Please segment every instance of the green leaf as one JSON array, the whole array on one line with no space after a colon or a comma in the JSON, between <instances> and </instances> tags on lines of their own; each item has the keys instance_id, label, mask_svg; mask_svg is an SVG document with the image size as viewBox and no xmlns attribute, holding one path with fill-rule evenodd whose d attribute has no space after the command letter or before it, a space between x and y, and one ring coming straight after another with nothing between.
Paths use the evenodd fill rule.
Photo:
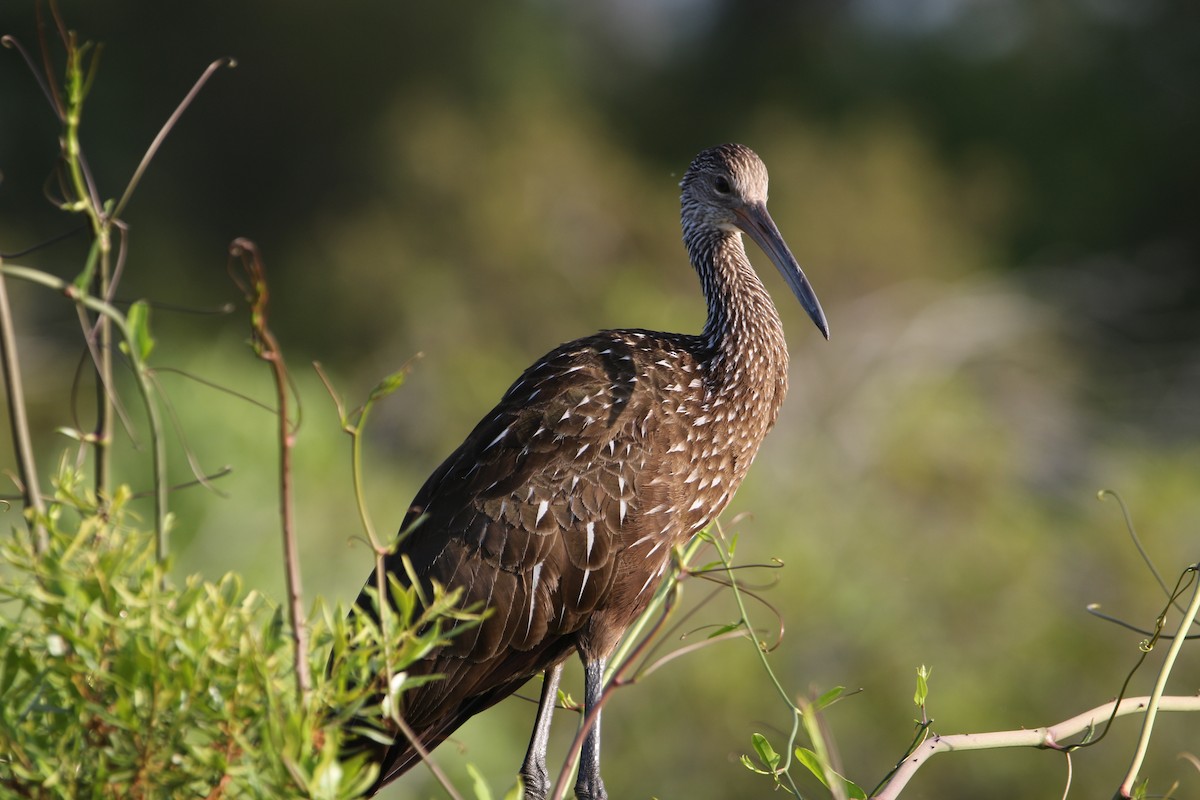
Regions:
<instances>
[{"instance_id":1,"label":"green leaf","mask_svg":"<svg viewBox=\"0 0 1200 800\"><path fill-rule=\"evenodd\" d=\"M848 796L856 800L868 800L866 792L860 787L832 770L828 770L814 751L798 746L794 752L795 758L809 770L826 788L830 787L829 775L832 774L846 789Z\"/></svg>"},{"instance_id":2,"label":"green leaf","mask_svg":"<svg viewBox=\"0 0 1200 800\"><path fill-rule=\"evenodd\" d=\"M761 762L774 772L781 760L781 756L776 752L765 737L759 733L752 734L752 743L759 757Z\"/></svg>"},{"instance_id":3,"label":"green leaf","mask_svg":"<svg viewBox=\"0 0 1200 800\"><path fill-rule=\"evenodd\" d=\"M931 669L923 665L917 670L917 688L914 697L914 704L921 708L925 706L928 694L928 680L931 674Z\"/></svg>"},{"instance_id":4,"label":"green leaf","mask_svg":"<svg viewBox=\"0 0 1200 800\"><path fill-rule=\"evenodd\" d=\"M804 766L826 787L829 785L826 777L824 768L815 752L803 747L797 747L794 754L797 760Z\"/></svg>"},{"instance_id":5,"label":"green leaf","mask_svg":"<svg viewBox=\"0 0 1200 800\"><path fill-rule=\"evenodd\" d=\"M715 638L743 627L742 622L737 622L735 623L729 623L721 626L708 635L706 638L711 639Z\"/></svg>"},{"instance_id":6,"label":"green leaf","mask_svg":"<svg viewBox=\"0 0 1200 800\"><path fill-rule=\"evenodd\" d=\"M407 366L385 377L371 390L368 402L372 403L377 400L392 394L404 384L409 370Z\"/></svg>"},{"instance_id":7,"label":"green leaf","mask_svg":"<svg viewBox=\"0 0 1200 800\"><path fill-rule=\"evenodd\" d=\"M812 709L815 711L819 711L831 705L841 697L845 691L845 686L836 686L820 695L813 704Z\"/></svg>"},{"instance_id":8,"label":"green leaf","mask_svg":"<svg viewBox=\"0 0 1200 800\"><path fill-rule=\"evenodd\" d=\"M744 767L751 771L761 775L769 775L773 774L772 772L758 768L752 761L749 756L743 754L739 757L741 762Z\"/></svg>"},{"instance_id":9,"label":"green leaf","mask_svg":"<svg viewBox=\"0 0 1200 800\"><path fill-rule=\"evenodd\" d=\"M472 788L476 798L479 800L492 800L492 795L488 787L481 774L474 764L468 763L466 769L472 780Z\"/></svg>"},{"instance_id":10,"label":"green leaf","mask_svg":"<svg viewBox=\"0 0 1200 800\"><path fill-rule=\"evenodd\" d=\"M147 359L156 344L149 330L149 305L143 300L138 300L131 305L126 317L126 324L130 339L136 350L137 359L142 362ZM129 352L129 342L121 342L122 351Z\"/></svg>"}]
</instances>

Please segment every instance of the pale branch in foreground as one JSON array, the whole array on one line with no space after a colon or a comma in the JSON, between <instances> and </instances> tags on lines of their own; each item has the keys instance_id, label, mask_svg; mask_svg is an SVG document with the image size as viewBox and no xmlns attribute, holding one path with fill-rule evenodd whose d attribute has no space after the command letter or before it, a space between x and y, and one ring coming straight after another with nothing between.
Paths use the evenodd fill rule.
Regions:
<instances>
[{"instance_id":1,"label":"pale branch in foreground","mask_svg":"<svg viewBox=\"0 0 1200 800\"><path fill-rule=\"evenodd\" d=\"M1114 711L1115 702L1100 706L1048 727L969 734L933 735L914 750L899 766L883 790L873 796L873 800L894 800L925 762L939 752L992 749L1011 747L1031 747L1068 751L1078 745L1064 744L1062 740L1089 730L1108 718L1145 712L1150 703L1149 695L1123 699ZM1166 696L1159 698L1158 711L1183 711L1200 712L1200 695L1192 696Z\"/></svg>"}]
</instances>

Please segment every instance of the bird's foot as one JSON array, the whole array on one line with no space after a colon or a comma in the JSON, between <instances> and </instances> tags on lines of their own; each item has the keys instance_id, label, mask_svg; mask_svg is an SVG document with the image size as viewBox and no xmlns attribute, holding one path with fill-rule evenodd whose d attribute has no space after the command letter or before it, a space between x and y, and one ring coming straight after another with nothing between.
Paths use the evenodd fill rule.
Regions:
<instances>
[{"instance_id":1,"label":"bird's foot","mask_svg":"<svg viewBox=\"0 0 1200 800\"><path fill-rule=\"evenodd\" d=\"M578 800L608 800L608 795L599 774L588 776L581 773L575 787L575 795Z\"/></svg>"},{"instance_id":2,"label":"bird's foot","mask_svg":"<svg viewBox=\"0 0 1200 800\"><path fill-rule=\"evenodd\" d=\"M523 800L546 800L550 789L548 773L544 765L539 768L527 764L522 767L520 774L523 785Z\"/></svg>"}]
</instances>

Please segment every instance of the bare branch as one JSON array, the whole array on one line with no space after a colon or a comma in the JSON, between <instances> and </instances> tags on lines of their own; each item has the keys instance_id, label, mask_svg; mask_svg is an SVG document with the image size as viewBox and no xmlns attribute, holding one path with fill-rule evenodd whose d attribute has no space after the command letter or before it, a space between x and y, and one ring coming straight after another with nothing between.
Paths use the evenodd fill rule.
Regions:
<instances>
[{"instance_id":1,"label":"bare branch","mask_svg":"<svg viewBox=\"0 0 1200 800\"><path fill-rule=\"evenodd\" d=\"M269 294L264 265L255 244L248 239L238 238L231 244L229 272L244 294L251 310L252 345L257 356L270 365L275 382L280 462L280 506L289 615L295 652L294 661L298 694L304 699L310 694L312 685L309 665L307 628L302 598L301 577L295 538L292 495L291 456L295 432L288 413L288 399L293 387L281 350L268 324ZM233 272L234 261L241 263L243 278ZM210 69L214 69L221 63L216 61Z\"/></svg>"},{"instance_id":2,"label":"bare branch","mask_svg":"<svg viewBox=\"0 0 1200 800\"><path fill-rule=\"evenodd\" d=\"M1097 723L1112 716L1117 717L1146 712L1151 700L1148 695L1105 704L1048 727L971 734L932 735L902 762L885 788L874 796L872 800L894 800L925 762L935 754L945 752L1005 748L1012 747L1029 747L1066 751L1076 746L1061 744L1063 740L1093 729ZM1159 698L1158 710L1200 712L1200 695L1194 696L1172 696Z\"/></svg>"}]
</instances>

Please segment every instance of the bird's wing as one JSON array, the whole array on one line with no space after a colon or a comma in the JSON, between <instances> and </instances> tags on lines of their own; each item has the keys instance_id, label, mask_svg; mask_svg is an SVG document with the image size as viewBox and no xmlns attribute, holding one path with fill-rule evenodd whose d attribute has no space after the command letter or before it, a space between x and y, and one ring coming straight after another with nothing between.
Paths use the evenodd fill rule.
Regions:
<instances>
[{"instance_id":1,"label":"bird's wing","mask_svg":"<svg viewBox=\"0 0 1200 800\"><path fill-rule=\"evenodd\" d=\"M491 693L497 686L530 677L563 657L572 647L558 641L575 633L619 581L616 554L640 542L648 551L679 515L664 514L679 492L679 469L663 445L662 426L679 423L655 406L655 381L663 371L644 368L654 349L629 333L608 332L561 346L529 369L418 492L402 528L402 542L387 567L404 579L400 556L408 557L420 581L462 591L461 605L490 608L491 614L479 627L461 634L425 664L447 677L408 694L405 715L415 728L474 696ZM657 554L665 561L669 546Z\"/></svg>"}]
</instances>

